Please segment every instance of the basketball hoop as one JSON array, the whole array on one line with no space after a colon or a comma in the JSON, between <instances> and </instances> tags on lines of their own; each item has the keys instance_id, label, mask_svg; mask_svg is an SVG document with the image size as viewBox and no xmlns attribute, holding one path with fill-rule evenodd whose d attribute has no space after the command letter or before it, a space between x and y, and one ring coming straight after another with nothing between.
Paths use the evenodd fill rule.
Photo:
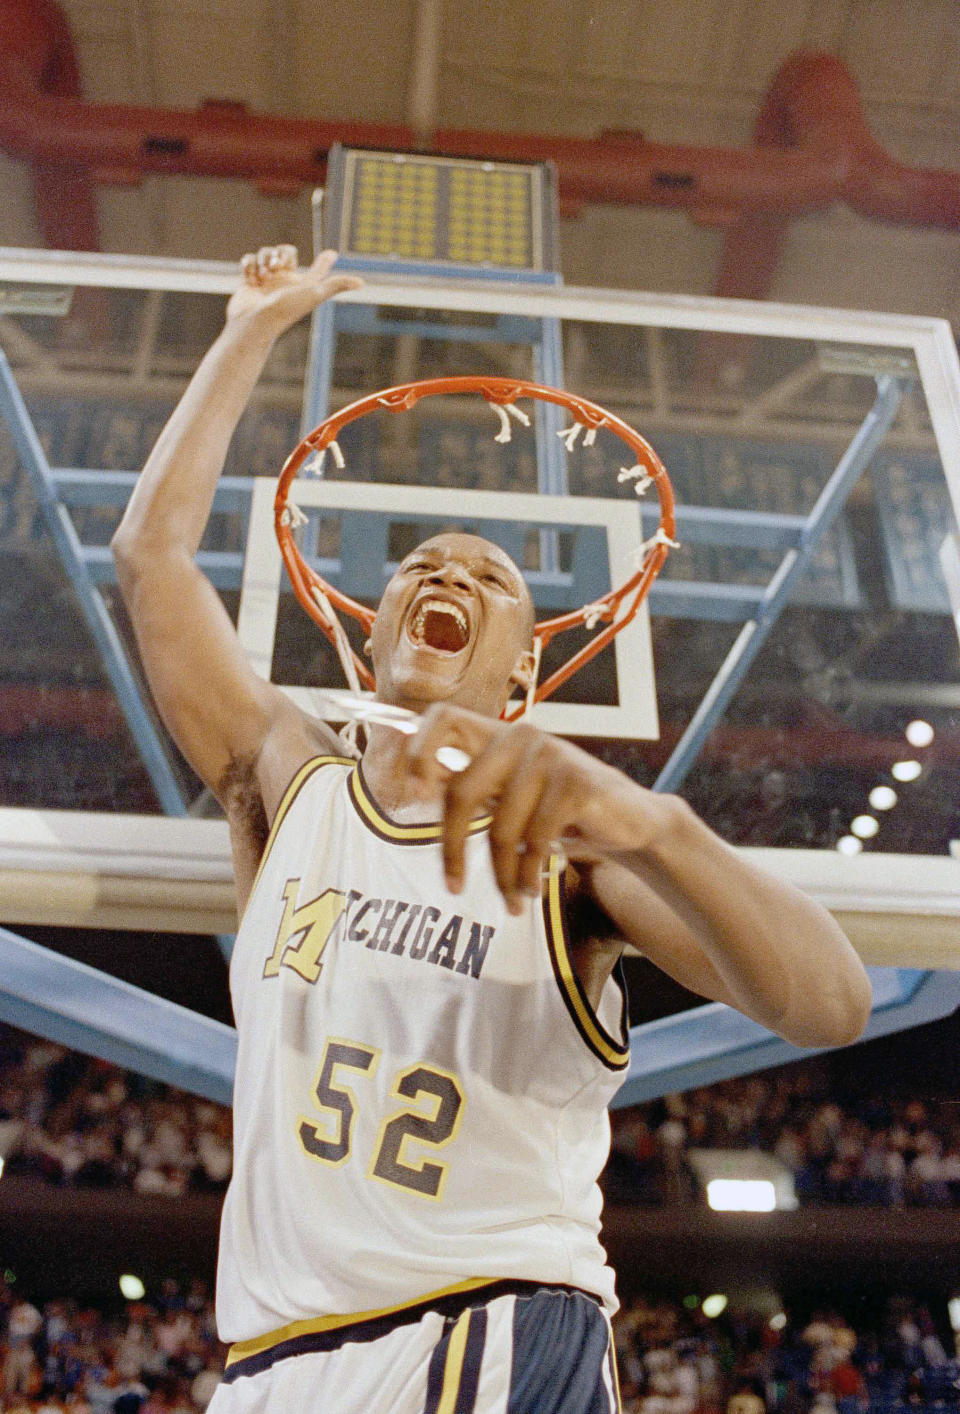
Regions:
<instances>
[{"instance_id":1,"label":"basketball hoop","mask_svg":"<svg viewBox=\"0 0 960 1414\"><path fill-rule=\"evenodd\" d=\"M656 531L638 547L636 572L618 587L584 607L535 624L534 645L538 663L544 647L558 634L578 627L596 631L593 637L543 682L535 685L524 701L508 703L503 717L514 721L535 703L548 697L597 654L633 620L676 539L673 490L662 462L646 440L619 418L592 402L563 390L504 377L460 376L422 380L393 387L357 400L332 415L304 437L286 461L280 475L275 502L275 529L280 548L297 600L337 650L352 689L376 687L369 667L350 646L337 613L344 613L357 620L369 636L376 612L339 591L306 563L295 541L294 532L306 519L291 497L291 488L300 469L320 475L328 452L340 469L346 464L336 438L343 428L363 416L379 410L405 412L426 396L479 392L491 406L500 424L495 440L504 444L512 438L511 418L528 427L531 419L515 405L519 398L533 398L567 407L575 420L559 434L571 454L582 434L582 446L592 446L601 427L616 435L632 452L631 464L621 469L618 480L632 483L638 496L654 486L661 511Z\"/></svg>"}]
</instances>

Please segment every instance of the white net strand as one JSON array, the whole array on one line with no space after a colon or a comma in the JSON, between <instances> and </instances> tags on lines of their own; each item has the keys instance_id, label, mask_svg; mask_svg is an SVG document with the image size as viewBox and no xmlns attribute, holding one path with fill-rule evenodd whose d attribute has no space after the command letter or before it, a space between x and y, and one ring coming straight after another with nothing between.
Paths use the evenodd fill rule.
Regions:
<instances>
[{"instance_id":1,"label":"white net strand","mask_svg":"<svg viewBox=\"0 0 960 1414\"><path fill-rule=\"evenodd\" d=\"M569 428L558 430L556 435L563 441L568 452L572 452L584 425L576 420Z\"/></svg>"},{"instance_id":2,"label":"white net strand","mask_svg":"<svg viewBox=\"0 0 960 1414\"><path fill-rule=\"evenodd\" d=\"M311 583L311 593L317 605L327 620L333 633L334 643L340 663L352 692L359 694L363 692L354 660L351 646L345 630L327 595L319 585Z\"/></svg>"},{"instance_id":3,"label":"white net strand","mask_svg":"<svg viewBox=\"0 0 960 1414\"><path fill-rule=\"evenodd\" d=\"M332 454L335 465L339 471L346 468L346 461L339 444L336 440L332 440L326 447L314 453L304 468L305 473L318 477L323 477L327 450Z\"/></svg>"},{"instance_id":4,"label":"white net strand","mask_svg":"<svg viewBox=\"0 0 960 1414\"><path fill-rule=\"evenodd\" d=\"M364 725L359 719L353 719L344 725L338 734L338 738L343 747L345 753L357 760L362 759L363 751L358 742L358 736L361 729L365 730Z\"/></svg>"},{"instance_id":5,"label":"white net strand","mask_svg":"<svg viewBox=\"0 0 960 1414\"><path fill-rule=\"evenodd\" d=\"M608 606L601 602L596 602L582 606L581 614L587 631L593 631L602 618L608 613Z\"/></svg>"},{"instance_id":6,"label":"white net strand","mask_svg":"<svg viewBox=\"0 0 960 1414\"><path fill-rule=\"evenodd\" d=\"M642 497L650 486L654 483L655 478L641 465L637 464L631 468L621 467L617 477L618 483L623 483L629 480L633 481L635 494Z\"/></svg>"},{"instance_id":7,"label":"white net strand","mask_svg":"<svg viewBox=\"0 0 960 1414\"><path fill-rule=\"evenodd\" d=\"M494 437L494 441L501 444L505 444L511 441L512 433L508 416L504 407L498 404L491 404L492 407L500 422L500 428L498 432Z\"/></svg>"},{"instance_id":8,"label":"white net strand","mask_svg":"<svg viewBox=\"0 0 960 1414\"><path fill-rule=\"evenodd\" d=\"M318 585L312 584L311 594L330 625L334 638L334 643L341 666L352 692L360 694L362 690L348 638L341 622L326 594ZM348 721L337 735L347 755L359 760L363 754L357 738L363 724L358 717ZM318 694L322 699L326 694Z\"/></svg>"},{"instance_id":9,"label":"white net strand","mask_svg":"<svg viewBox=\"0 0 960 1414\"><path fill-rule=\"evenodd\" d=\"M530 417L513 403L502 404L492 403L490 405L500 421L500 429L494 438L495 442L502 444L510 443L512 436L512 431L509 419L511 415L522 425L526 427L530 427Z\"/></svg>"},{"instance_id":10,"label":"white net strand","mask_svg":"<svg viewBox=\"0 0 960 1414\"><path fill-rule=\"evenodd\" d=\"M539 679L543 647L542 641L539 636L534 636L532 653L534 658L530 681L526 692L523 715L528 715L535 703L535 696Z\"/></svg>"},{"instance_id":11,"label":"white net strand","mask_svg":"<svg viewBox=\"0 0 960 1414\"><path fill-rule=\"evenodd\" d=\"M657 528L656 532L641 543L633 557L636 567L642 567L651 551L658 546L665 546L675 549L680 548L681 541L669 537L662 526Z\"/></svg>"},{"instance_id":12,"label":"white net strand","mask_svg":"<svg viewBox=\"0 0 960 1414\"><path fill-rule=\"evenodd\" d=\"M307 524L309 520L299 506L295 504L292 500L288 499L281 515L281 523L293 529L297 529Z\"/></svg>"}]
</instances>

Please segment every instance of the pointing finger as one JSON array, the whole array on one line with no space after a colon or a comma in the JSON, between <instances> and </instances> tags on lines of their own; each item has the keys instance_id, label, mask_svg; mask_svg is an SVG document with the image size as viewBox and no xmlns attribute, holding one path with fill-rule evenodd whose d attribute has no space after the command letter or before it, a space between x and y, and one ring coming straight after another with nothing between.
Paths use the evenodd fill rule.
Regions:
<instances>
[{"instance_id":1,"label":"pointing finger","mask_svg":"<svg viewBox=\"0 0 960 1414\"><path fill-rule=\"evenodd\" d=\"M499 800L505 784L515 777L517 765L529 748L529 741L521 729L504 728L501 724L482 751L475 753L473 762L465 772L449 779L446 787L443 826L443 848L445 872L452 891L456 892L462 880L464 843L472 820L488 800ZM499 885L512 908L513 904L511 896L515 871L515 842L513 862L509 860L509 842L497 836L496 824L502 805L501 801L495 812L491 843Z\"/></svg>"},{"instance_id":2,"label":"pointing finger","mask_svg":"<svg viewBox=\"0 0 960 1414\"><path fill-rule=\"evenodd\" d=\"M547 780L543 791L532 813L526 822L523 833L525 849L518 862L518 887L529 896L538 896L540 892L542 872L551 853L556 852L556 845L567 819L564 809L565 803L565 787L562 775L552 774Z\"/></svg>"},{"instance_id":3,"label":"pointing finger","mask_svg":"<svg viewBox=\"0 0 960 1414\"><path fill-rule=\"evenodd\" d=\"M525 846L525 827L547 784L537 762L540 743L535 741L510 769L496 804L490 830L491 858L498 885L512 912L517 913L521 910L523 884L518 874Z\"/></svg>"}]
</instances>

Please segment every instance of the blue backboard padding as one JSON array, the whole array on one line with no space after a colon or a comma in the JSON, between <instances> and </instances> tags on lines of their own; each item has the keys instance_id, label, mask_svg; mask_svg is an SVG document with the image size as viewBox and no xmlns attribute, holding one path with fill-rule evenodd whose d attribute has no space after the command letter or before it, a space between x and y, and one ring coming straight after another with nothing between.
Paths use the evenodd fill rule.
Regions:
<instances>
[{"instance_id":1,"label":"blue backboard padding","mask_svg":"<svg viewBox=\"0 0 960 1414\"><path fill-rule=\"evenodd\" d=\"M797 1060L820 1052L793 1046L731 1008L716 1002L631 1029L631 1060L625 1082L612 1103L617 1108ZM869 968L874 997L873 1010L860 1042L940 1019L960 1007L960 972L885 968Z\"/></svg>"},{"instance_id":2,"label":"blue backboard padding","mask_svg":"<svg viewBox=\"0 0 960 1414\"><path fill-rule=\"evenodd\" d=\"M0 1019L21 1029L224 1104L230 1104L236 1055L237 1032L228 1026L36 944L0 926Z\"/></svg>"}]
</instances>

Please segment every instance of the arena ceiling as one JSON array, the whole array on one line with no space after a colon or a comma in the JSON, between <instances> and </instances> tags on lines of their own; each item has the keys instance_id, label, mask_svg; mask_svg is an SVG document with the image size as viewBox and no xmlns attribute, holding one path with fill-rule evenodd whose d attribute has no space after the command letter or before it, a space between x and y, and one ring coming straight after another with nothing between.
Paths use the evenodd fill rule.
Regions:
<instances>
[{"instance_id":1,"label":"arena ceiling","mask_svg":"<svg viewBox=\"0 0 960 1414\"><path fill-rule=\"evenodd\" d=\"M870 131L892 156L906 164L960 171L960 12L951 0L678 0L517 0L482 0L468 8L437 0L330 0L322 6L306 0L126 0L63 0L87 101L194 110L208 99L243 104L251 111L347 122L409 124L425 135L443 127L586 138L611 130L643 135L651 142L745 148L777 66L796 50L826 51L842 60L857 85ZM960 318L960 242L955 231L876 222L836 206L794 220L769 284L770 296L783 300ZM257 244L291 240L309 249L309 194L265 195L252 185L220 178L152 176L136 185L99 185L97 199L101 247L108 251L231 259ZM562 263L568 283L703 293L716 291L725 236L714 211L689 215L659 206L588 206L562 218ZM0 156L0 243L41 245L27 164ZM10 14L30 8L33 0L4 0Z\"/></svg>"}]
</instances>

